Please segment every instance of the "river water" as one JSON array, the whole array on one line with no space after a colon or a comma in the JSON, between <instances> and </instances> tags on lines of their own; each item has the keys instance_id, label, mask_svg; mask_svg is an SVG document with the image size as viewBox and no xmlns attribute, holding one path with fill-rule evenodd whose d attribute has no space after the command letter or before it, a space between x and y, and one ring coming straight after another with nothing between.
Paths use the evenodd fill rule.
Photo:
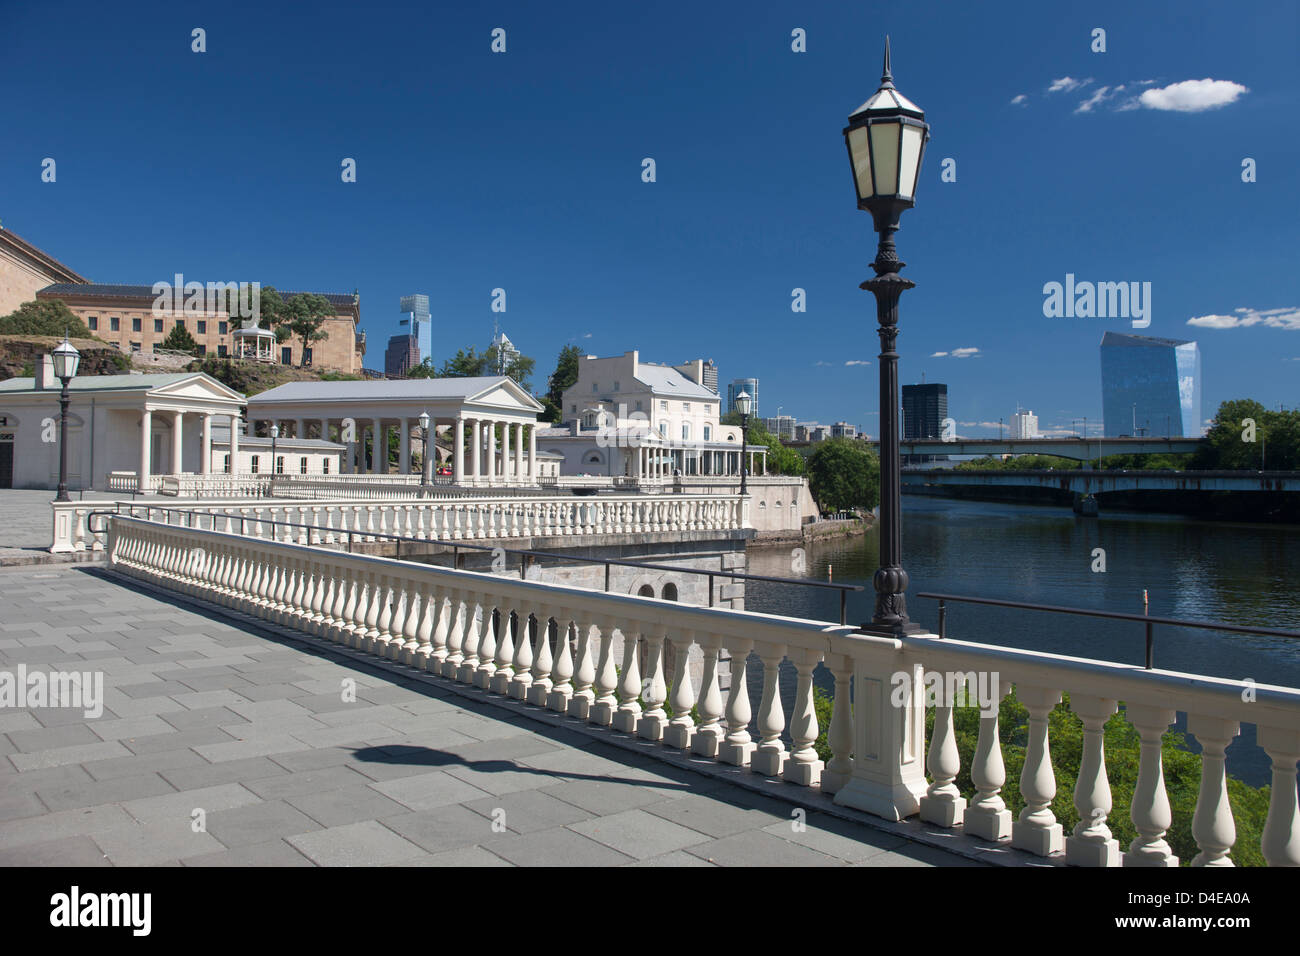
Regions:
<instances>
[{"instance_id":1,"label":"river water","mask_svg":"<svg viewBox=\"0 0 1300 956\"><path fill-rule=\"evenodd\" d=\"M1152 616L1300 630L1300 526L1206 522L1177 516L1114 513L1083 519L1065 508L903 496L904 566L909 575L909 615L932 631L938 628L937 602L914 597L924 591L1142 614L1144 589L1148 591ZM952 638L1102 660L1141 664L1146 651L1143 624L1038 612L948 603L946 634ZM1155 626L1154 664L1158 668L1300 688L1300 640ZM848 597L848 622L869 621L875 600L870 581L878 563L878 539L874 529L865 535L811 546L800 556L791 548L751 548L749 572L866 586ZM747 610L838 622L839 595L819 589L751 582L746 587ZM1268 783L1268 758L1254 743L1254 726L1243 725L1242 735L1228 750L1230 772L1254 784ZM820 669L817 684L830 688L829 675Z\"/></svg>"}]
</instances>

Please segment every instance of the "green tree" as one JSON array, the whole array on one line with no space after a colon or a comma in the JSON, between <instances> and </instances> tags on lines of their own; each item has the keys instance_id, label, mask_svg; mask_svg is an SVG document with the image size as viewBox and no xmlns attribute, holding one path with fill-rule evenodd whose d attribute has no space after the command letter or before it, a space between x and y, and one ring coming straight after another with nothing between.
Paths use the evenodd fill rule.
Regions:
<instances>
[{"instance_id":1,"label":"green tree","mask_svg":"<svg viewBox=\"0 0 1300 956\"><path fill-rule=\"evenodd\" d=\"M88 338L93 335L83 321L67 307L61 299L23 302L14 312L0 318L0 334L45 335L62 337L66 333L69 337Z\"/></svg>"},{"instance_id":2,"label":"green tree","mask_svg":"<svg viewBox=\"0 0 1300 956\"><path fill-rule=\"evenodd\" d=\"M487 374L487 355L479 352L471 345L468 350L459 349L456 355L444 361L437 377L480 377Z\"/></svg>"},{"instance_id":3,"label":"green tree","mask_svg":"<svg viewBox=\"0 0 1300 956\"><path fill-rule=\"evenodd\" d=\"M782 444L778 436L768 431L761 419L751 416L749 420L746 440L749 445L765 445L768 449L766 464L769 473L784 475L801 475L805 473L806 463L802 455ZM721 424L740 426L742 421L738 412L731 412L719 419Z\"/></svg>"},{"instance_id":4,"label":"green tree","mask_svg":"<svg viewBox=\"0 0 1300 956\"><path fill-rule=\"evenodd\" d=\"M577 381L582 351L575 345L566 345L560 350L555 370L548 378L548 390L542 398L542 403L545 409L542 419L555 423L562 421L562 410L563 392L569 388Z\"/></svg>"},{"instance_id":5,"label":"green tree","mask_svg":"<svg viewBox=\"0 0 1300 956\"><path fill-rule=\"evenodd\" d=\"M878 506L880 487L880 464L876 453L864 442L841 438L824 441L808 456L807 464L810 491L822 511L834 511L856 509L870 510Z\"/></svg>"},{"instance_id":6,"label":"green tree","mask_svg":"<svg viewBox=\"0 0 1300 956\"><path fill-rule=\"evenodd\" d=\"M1255 400L1238 399L1222 403L1207 434L1205 443L1192 459L1191 467L1199 469L1228 470L1294 470L1300 467L1300 411L1271 411Z\"/></svg>"},{"instance_id":7,"label":"green tree","mask_svg":"<svg viewBox=\"0 0 1300 956\"><path fill-rule=\"evenodd\" d=\"M171 330L160 344L160 348L193 355L197 352L198 344L184 325L177 323Z\"/></svg>"},{"instance_id":8,"label":"green tree","mask_svg":"<svg viewBox=\"0 0 1300 956\"><path fill-rule=\"evenodd\" d=\"M277 341L285 341L279 337L279 332L283 329L289 334L285 337L294 336L300 339L302 346L300 365L305 366L308 351L312 343L326 339L329 335L322 328L325 321L335 315L335 309L324 296L314 293L301 293L290 298L277 317Z\"/></svg>"}]
</instances>

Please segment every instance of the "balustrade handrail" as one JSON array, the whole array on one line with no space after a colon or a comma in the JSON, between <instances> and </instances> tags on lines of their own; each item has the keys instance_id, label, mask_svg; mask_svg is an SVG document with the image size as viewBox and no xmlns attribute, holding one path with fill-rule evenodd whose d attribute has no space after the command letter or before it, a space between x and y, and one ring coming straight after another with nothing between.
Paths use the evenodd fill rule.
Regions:
<instances>
[{"instance_id":1,"label":"balustrade handrail","mask_svg":"<svg viewBox=\"0 0 1300 956\"><path fill-rule=\"evenodd\" d=\"M719 576L729 579L811 587L837 591L840 595L840 625L847 624L846 605L847 593L865 591L865 586L754 574L742 572L685 567L613 558L598 558L529 549L505 548L500 546L368 531L337 529L336 533L348 535L347 553L351 553L353 535L376 540L394 541L398 544L397 559L401 557L400 548L402 542L425 546L437 546L451 548L454 568L460 570L459 553L461 549L497 553L527 558L537 558L601 565L605 568L604 591L609 594L611 585L610 570L612 566L708 576L708 606L713 608L715 599L714 579ZM225 516L149 504L139 505L116 502L114 510L93 511L87 516L88 526L92 533L103 534L107 529L94 527L91 518L119 516L123 507L130 508L132 518L136 509L145 508L148 512L177 513L189 517L196 514L214 519ZM318 525L244 516L228 516L240 522L240 535L247 537L246 522L253 521L263 525L304 530L310 535L324 530ZM520 579L526 579L527 563L520 561ZM174 527L169 521L163 521L163 526ZM147 515L143 520L154 521ZM185 527L194 527L188 521Z\"/></svg>"},{"instance_id":2,"label":"balustrade handrail","mask_svg":"<svg viewBox=\"0 0 1300 956\"><path fill-rule=\"evenodd\" d=\"M604 727L794 785L834 793L834 802L896 821L915 814L941 828L1081 866L1176 866L1180 862L1164 837L1173 823L1161 762L1162 738L1182 710L1199 744L1202 769L1191 833L1199 850L1192 865L1228 866L1236 838L1224 754L1245 723L1255 725L1257 744L1271 757L1272 783L1259 849L1269 866L1300 866L1300 810L1297 806L1296 765L1300 760L1300 689L1166 671L916 634L883 637L841 626L749 611L701 607L554 583L543 583L212 530L197 530L113 513L107 531L110 562L121 573L304 633ZM955 783L961 767L954 729L954 696L927 702L923 693L896 700L890 684L918 684L934 670L991 680L991 692L980 692L979 739L969 771L975 794L969 805ZM1107 824L1112 804L1105 757L1106 725L1123 701L1122 718L1135 728L1142 746L1129 809L1136 835L1123 853ZM1053 811L1057 783L1050 752L1051 716L1066 694L1085 731L1073 802L1080 820L1067 838ZM1025 805L1015 821L1000 794L1006 782L997 704L1012 686L1028 715L1019 790ZM824 764L814 746L819 733L811 673L822 663L836 682L827 741L832 757ZM786 717L778 676L786 659L798 673L792 712ZM761 667L762 700L752 713L747 668ZM926 755L926 711L934 708L933 732ZM697 680L688 661L696 651L703 670ZM723 702L723 668L731 677Z\"/></svg>"},{"instance_id":3,"label":"balustrade handrail","mask_svg":"<svg viewBox=\"0 0 1300 956\"><path fill-rule=\"evenodd\" d=\"M1160 617L1152 615L1010 601L998 599L930 592L919 592L917 598L938 600L939 604L938 638L946 638L947 601L999 607L1139 622L1146 626L1146 669L1153 669L1154 636L1152 627L1157 624L1225 632L1300 639L1300 631Z\"/></svg>"}]
</instances>

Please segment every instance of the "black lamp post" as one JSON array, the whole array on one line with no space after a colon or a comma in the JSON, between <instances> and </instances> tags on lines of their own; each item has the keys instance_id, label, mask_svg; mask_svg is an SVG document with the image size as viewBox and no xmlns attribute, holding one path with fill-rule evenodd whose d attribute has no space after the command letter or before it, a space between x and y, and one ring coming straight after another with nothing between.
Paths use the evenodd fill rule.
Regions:
<instances>
[{"instance_id":1,"label":"black lamp post","mask_svg":"<svg viewBox=\"0 0 1300 956\"><path fill-rule=\"evenodd\" d=\"M53 374L63 382L60 398L61 410L59 444L59 479L55 501L64 502L70 501L67 489L67 422L70 399L69 390L70 382L78 370L80 354L70 343L65 333L65 341L55 348L52 354Z\"/></svg>"},{"instance_id":2,"label":"black lamp post","mask_svg":"<svg viewBox=\"0 0 1300 956\"><path fill-rule=\"evenodd\" d=\"M419 416L418 421L422 431L422 443L423 447L422 462L422 484L428 485L431 481L431 469L432 461L430 456L429 429L431 420L426 410Z\"/></svg>"},{"instance_id":3,"label":"black lamp post","mask_svg":"<svg viewBox=\"0 0 1300 956\"><path fill-rule=\"evenodd\" d=\"M270 434L272 441L271 482L279 475L278 467L277 444L280 431L278 424L273 423L270 428Z\"/></svg>"},{"instance_id":4,"label":"black lamp post","mask_svg":"<svg viewBox=\"0 0 1300 956\"><path fill-rule=\"evenodd\" d=\"M735 396L734 403L741 416L742 439L741 456L741 475L740 492L742 496L747 494L747 435L749 415L752 407L752 398L748 393L742 390L739 394Z\"/></svg>"},{"instance_id":5,"label":"black lamp post","mask_svg":"<svg viewBox=\"0 0 1300 956\"><path fill-rule=\"evenodd\" d=\"M929 129L921 109L896 91L891 76L889 42L886 38L881 87L850 116L844 133L853 172L859 209L870 212L880 241L872 267L877 275L859 286L875 295L881 345L879 380L881 487L880 524L880 567L872 578L877 600L870 628L894 633L918 629L908 619L905 596L909 578L902 567L898 389L897 352L898 301L902 292L916 285L898 274L905 264L898 259L894 239L902 212L912 206Z\"/></svg>"}]
</instances>

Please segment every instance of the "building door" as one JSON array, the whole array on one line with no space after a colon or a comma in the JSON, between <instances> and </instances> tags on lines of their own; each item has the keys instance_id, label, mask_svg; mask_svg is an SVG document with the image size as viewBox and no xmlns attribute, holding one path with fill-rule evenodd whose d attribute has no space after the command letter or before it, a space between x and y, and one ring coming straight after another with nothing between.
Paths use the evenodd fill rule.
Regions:
<instances>
[{"instance_id":1,"label":"building door","mask_svg":"<svg viewBox=\"0 0 1300 956\"><path fill-rule=\"evenodd\" d=\"M0 489L9 489L13 487L13 450L14 446L12 434L0 434Z\"/></svg>"},{"instance_id":2,"label":"building door","mask_svg":"<svg viewBox=\"0 0 1300 956\"><path fill-rule=\"evenodd\" d=\"M281 364L286 365L292 365L292 346L282 346L281 351Z\"/></svg>"}]
</instances>

